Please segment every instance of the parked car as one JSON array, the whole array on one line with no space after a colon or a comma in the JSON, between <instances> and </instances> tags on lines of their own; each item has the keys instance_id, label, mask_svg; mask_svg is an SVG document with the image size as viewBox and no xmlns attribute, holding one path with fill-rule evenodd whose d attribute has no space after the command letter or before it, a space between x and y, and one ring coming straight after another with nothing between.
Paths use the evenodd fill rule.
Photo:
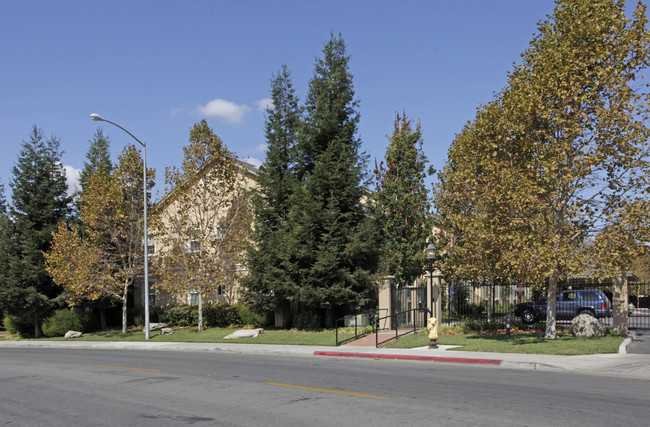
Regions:
<instances>
[{"instance_id":1,"label":"parked car","mask_svg":"<svg viewBox=\"0 0 650 427\"><path fill-rule=\"evenodd\" d=\"M589 289L579 289L577 290L567 290L558 292L556 318L558 320L569 320L580 314L588 314L597 318L604 318L612 316L612 308L610 300L601 290ZM515 316L520 317L524 323L532 323L546 319L547 311L547 302L545 301L518 303L515 308Z\"/></svg>"}]
</instances>

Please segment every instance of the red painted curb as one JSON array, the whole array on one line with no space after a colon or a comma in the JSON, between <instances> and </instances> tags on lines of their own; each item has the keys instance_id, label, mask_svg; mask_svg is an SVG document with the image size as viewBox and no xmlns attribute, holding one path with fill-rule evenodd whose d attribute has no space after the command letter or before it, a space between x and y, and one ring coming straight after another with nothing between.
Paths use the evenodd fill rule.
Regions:
<instances>
[{"instance_id":1,"label":"red painted curb","mask_svg":"<svg viewBox=\"0 0 650 427\"><path fill-rule=\"evenodd\" d=\"M344 352L315 351L313 355L323 356L346 357L381 359L404 360L426 361L437 362L459 363L474 364L497 365L501 364L502 360L492 359L461 358L455 357L424 356L408 355L380 354L366 353Z\"/></svg>"}]
</instances>

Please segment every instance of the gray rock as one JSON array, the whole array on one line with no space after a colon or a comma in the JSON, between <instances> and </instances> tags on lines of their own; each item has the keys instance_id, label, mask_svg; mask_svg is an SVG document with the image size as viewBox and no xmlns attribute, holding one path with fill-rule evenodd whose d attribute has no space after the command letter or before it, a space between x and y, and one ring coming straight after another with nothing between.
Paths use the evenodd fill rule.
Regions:
<instances>
[{"instance_id":1,"label":"gray rock","mask_svg":"<svg viewBox=\"0 0 650 427\"><path fill-rule=\"evenodd\" d=\"M580 314L572 319L572 331L575 336L588 337L601 337L605 335L607 330L607 327L592 316L587 314Z\"/></svg>"},{"instance_id":2,"label":"gray rock","mask_svg":"<svg viewBox=\"0 0 650 427\"><path fill-rule=\"evenodd\" d=\"M172 328L161 328L160 330L160 334L163 335L173 335L174 331Z\"/></svg>"},{"instance_id":3,"label":"gray rock","mask_svg":"<svg viewBox=\"0 0 650 427\"><path fill-rule=\"evenodd\" d=\"M168 325L164 323L149 323L149 330L151 331L155 331L160 330L164 328L167 328ZM145 328L143 328L143 331L145 331Z\"/></svg>"},{"instance_id":4,"label":"gray rock","mask_svg":"<svg viewBox=\"0 0 650 427\"><path fill-rule=\"evenodd\" d=\"M74 331L71 330L65 333L64 338L68 339L71 338L77 338L82 336L82 332Z\"/></svg>"},{"instance_id":5,"label":"gray rock","mask_svg":"<svg viewBox=\"0 0 650 427\"><path fill-rule=\"evenodd\" d=\"M259 328L257 329L246 329L238 330L224 337L226 339L234 339L252 337L258 337L262 332L263 334L263 329Z\"/></svg>"}]
</instances>

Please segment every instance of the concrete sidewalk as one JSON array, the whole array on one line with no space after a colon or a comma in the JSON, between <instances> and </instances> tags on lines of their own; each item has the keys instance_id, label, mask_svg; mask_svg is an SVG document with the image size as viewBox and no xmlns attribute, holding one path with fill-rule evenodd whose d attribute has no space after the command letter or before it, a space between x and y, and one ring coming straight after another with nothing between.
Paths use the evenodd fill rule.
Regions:
<instances>
[{"instance_id":1,"label":"concrete sidewalk","mask_svg":"<svg viewBox=\"0 0 650 427\"><path fill-rule=\"evenodd\" d=\"M285 345L218 343L137 342L45 341L0 341L0 356L3 349L14 348L52 348L124 350L175 351L204 352L224 352L327 357L340 357L361 358L371 360L403 360L434 364L445 364L450 363L498 368L505 368L568 372L623 376L650 380L650 354L629 354L626 349L633 344L632 339L627 339L624 347L619 354L611 354L572 356L563 356L535 354L496 353L452 351L450 346L441 346L437 349L422 347L410 349L384 348L376 348L372 346L352 346L328 347Z\"/></svg>"}]
</instances>

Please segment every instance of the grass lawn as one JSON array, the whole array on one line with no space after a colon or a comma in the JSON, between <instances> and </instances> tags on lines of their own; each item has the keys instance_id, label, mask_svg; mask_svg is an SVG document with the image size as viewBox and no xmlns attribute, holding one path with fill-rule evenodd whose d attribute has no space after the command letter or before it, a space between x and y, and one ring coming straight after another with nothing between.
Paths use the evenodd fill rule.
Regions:
<instances>
[{"instance_id":1,"label":"grass lawn","mask_svg":"<svg viewBox=\"0 0 650 427\"><path fill-rule=\"evenodd\" d=\"M440 335L438 341L439 345L453 345L461 347L449 350L488 352L570 355L616 353L625 336L608 335L601 338L587 338L575 337L570 333L559 333L559 340L544 340L544 333L513 333L509 339L502 334ZM194 328L174 328L174 335L161 335L156 331L150 332L150 341L155 342L178 342L260 344L331 346L335 346L335 331L311 332L288 330L268 330L256 338L224 339L227 335L238 329L230 328L208 328L201 332ZM145 336L141 329L134 329L124 335L118 330L84 334L83 337L74 339L74 341L145 341ZM428 346L429 342L426 332L406 336L385 346L391 348L410 348ZM63 337L41 339L45 340L64 341Z\"/></svg>"},{"instance_id":2,"label":"grass lawn","mask_svg":"<svg viewBox=\"0 0 650 427\"><path fill-rule=\"evenodd\" d=\"M162 335L157 331L151 331L150 336L150 342L187 342L210 343L241 343L295 345L335 346L335 331L315 332L306 332L286 330L272 330L266 331L256 338L225 339L224 337L237 330L230 328L207 328L200 332L195 328L174 328L174 335ZM145 335L142 329L130 330L125 336L118 330L84 334L82 337L73 340L78 341L145 341ZM62 337L44 338L48 340L61 341L66 340Z\"/></svg>"},{"instance_id":3,"label":"grass lawn","mask_svg":"<svg viewBox=\"0 0 650 427\"><path fill-rule=\"evenodd\" d=\"M509 339L503 334L495 334L443 335L439 336L438 345L453 345L462 346L449 350L487 352L547 354L562 355L572 355L618 353L618 349L625 336L608 335L600 338L593 338L575 337L570 333L559 334L559 340L544 340L544 333L529 333L527 334L512 334ZM415 334L406 336L386 346L393 348L409 348L425 346L429 345L428 334Z\"/></svg>"}]
</instances>

